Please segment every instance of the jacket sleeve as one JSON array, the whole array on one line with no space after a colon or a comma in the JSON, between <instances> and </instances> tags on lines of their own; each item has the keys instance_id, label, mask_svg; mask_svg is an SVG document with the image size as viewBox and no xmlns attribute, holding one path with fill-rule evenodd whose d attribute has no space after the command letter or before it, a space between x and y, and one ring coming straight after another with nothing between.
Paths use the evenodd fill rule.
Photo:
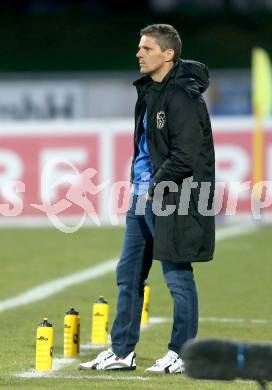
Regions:
<instances>
[{"instance_id":1,"label":"jacket sleeve","mask_svg":"<svg viewBox=\"0 0 272 390\"><path fill-rule=\"evenodd\" d=\"M175 91L168 106L167 114L166 117L168 122L169 140L169 155L154 175L153 181L148 190L149 195L153 196L156 185L163 181L173 181L178 184L181 183L184 178L192 176L193 174L194 163L199 152L202 139L202 127L200 118L198 116L197 104L202 104L198 98L192 98L187 95L185 91L180 89Z\"/></svg>"}]
</instances>

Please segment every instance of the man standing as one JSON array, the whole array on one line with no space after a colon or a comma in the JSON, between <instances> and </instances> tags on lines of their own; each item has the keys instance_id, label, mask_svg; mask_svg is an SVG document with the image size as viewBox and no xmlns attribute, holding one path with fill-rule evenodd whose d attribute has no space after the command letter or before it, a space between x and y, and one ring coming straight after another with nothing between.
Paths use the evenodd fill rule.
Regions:
<instances>
[{"instance_id":1,"label":"man standing","mask_svg":"<svg viewBox=\"0 0 272 390\"><path fill-rule=\"evenodd\" d=\"M192 262L207 261L213 259L214 243L214 217L210 211L212 207L214 190L214 150L209 115L204 101L201 95L208 87L208 68L199 62L180 60L181 42L179 34L172 26L164 24L154 24L141 30L141 37L137 54L141 72L144 76L135 82L138 94L135 110L134 154L131 171L132 201L127 214L125 237L121 256L117 268L117 283L119 291L116 315L111 332L112 348L102 352L93 360L79 365L80 369L112 370L117 369L130 370L136 368L135 347L139 339L141 314L143 302L144 282L148 275L153 259L160 260L164 277L173 299L174 309L173 326L167 354L145 370L151 373L177 373L183 371L181 349L186 340L196 337L198 325L198 305L197 292L194 280ZM203 205L200 200L203 188L209 189L208 196L204 200L207 212L203 212Z\"/></svg>"}]
</instances>

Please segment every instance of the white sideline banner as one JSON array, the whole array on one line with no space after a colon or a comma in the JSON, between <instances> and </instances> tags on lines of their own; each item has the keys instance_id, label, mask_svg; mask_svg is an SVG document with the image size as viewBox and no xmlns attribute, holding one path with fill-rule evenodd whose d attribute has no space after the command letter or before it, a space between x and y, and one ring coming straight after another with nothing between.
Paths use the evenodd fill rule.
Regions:
<instances>
[{"instance_id":1,"label":"white sideline banner","mask_svg":"<svg viewBox=\"0 0 272 390\"><path fill-rule=\"evenodd\" d=\"M87 117L89 109L86 99L86 87L83 82L70 80L69 81L57 80L48 80L30 80L26 81L18 80L14 80L0 81L0 121L15 120L13 121L28 120L44 120L67 119L65 120Z\"/></svg>"},{"instance_id":2,"label":"white sideline banner","mask_svg":"<svg viewBox=\"0 0 272 390\"><path fill-rule=\"evenodd\" d=\"M78 227L84 224L98 225L102 224L118 224L123 222L128 203L130 168L133 149L133 119L106 119L108 120L26 122L16 123L0 122L0 226L50 226L58 221ZM251 181L252 169L252 137L254 125L252 118L239 118L212 119L216 156L216 181L226 184L226 198L230 190L237 194L237 211L239 215L248 214L251 209L251 193L245 184ZM265 123L264 179L268 184L266 190L267 194L272 200L272 190L269 184L272 180L272 120ZM267 200L263 213L271 212L272 207ZM224 197L221 213L226 211L227 204Z\"/></svg>"}]
</instances>

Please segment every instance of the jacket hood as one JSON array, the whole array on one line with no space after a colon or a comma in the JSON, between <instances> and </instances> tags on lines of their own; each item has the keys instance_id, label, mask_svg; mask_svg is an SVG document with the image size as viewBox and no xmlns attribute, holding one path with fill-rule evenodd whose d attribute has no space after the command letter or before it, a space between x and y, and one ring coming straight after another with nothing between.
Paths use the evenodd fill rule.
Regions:
<instances>
[{"instance_id":1,"label":"jacket hood","mask_svg":"<svg viewBox=\"0 0 272 390\"><path fill-rule=\"evenodd\" d=\"M143 93L150 85L154 84L159 88L163 88L166 84L170 83L174 83L181 86L188 94L189 96L194 97L201 95L208 88L209 84L209 74L207 66L204 64L196 61L190 60L183 60L179 59L171 70L160 83L153 82L150 76L144 76L132 83L136 86L138 93Z\"/></svg>"},{"instance_id":2,"label":"jacket hood","mask_svg":"<svg viewBox=\"0 0 272 390\"><path fill-rule=\"evenodd\" d=\"M179 60L177 64L177 68L175 74L175 81L177 84L181 84L183 88L187 91L190 96L197 96L201 94L206 91L209 85L209 74L207 66L204 64L196 61L190 60Z\"/></svg>"}]
</instances>

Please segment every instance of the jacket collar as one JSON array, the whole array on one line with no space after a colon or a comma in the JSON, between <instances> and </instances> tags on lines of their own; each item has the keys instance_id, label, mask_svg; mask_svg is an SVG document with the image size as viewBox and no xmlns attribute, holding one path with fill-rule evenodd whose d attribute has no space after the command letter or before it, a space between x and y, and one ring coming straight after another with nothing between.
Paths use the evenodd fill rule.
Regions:
<instances>
[{"instance_id":1,"label":"jacket collar","mask_svg":"<svg viewBox=\"0 0 272 390\"><path fill-rule=\"evenodd\" d=\"M196 61L188 60L183 60L179 59L174 65L168 73L161 82L154 82L151 77L147 75L140 78L133 83L137 90L139 96L142 96L151 86L151 89L159 92L169 83L174 83L181 86L187 93L191 97L198 96L202 94L208 87L209 83L209 74L206 65Z\"/></svg>"},{"instance_id":2,"label":"jacket collar","mask_svg":"<svg viewBox=\"0 0 272 390\"><path fill-rule=\"evenodd\" d=\"M146 92L145 91L151 87L153 91L154 90L160 92L167 83L170 78L172 78L176 68L178 67L179 61L177 61L164 78L161 82L157 82L153 81L151 77L148 75L146 75L134 81L133 84L136 88L139 96Z\"/></svg>"}]
</instances>

